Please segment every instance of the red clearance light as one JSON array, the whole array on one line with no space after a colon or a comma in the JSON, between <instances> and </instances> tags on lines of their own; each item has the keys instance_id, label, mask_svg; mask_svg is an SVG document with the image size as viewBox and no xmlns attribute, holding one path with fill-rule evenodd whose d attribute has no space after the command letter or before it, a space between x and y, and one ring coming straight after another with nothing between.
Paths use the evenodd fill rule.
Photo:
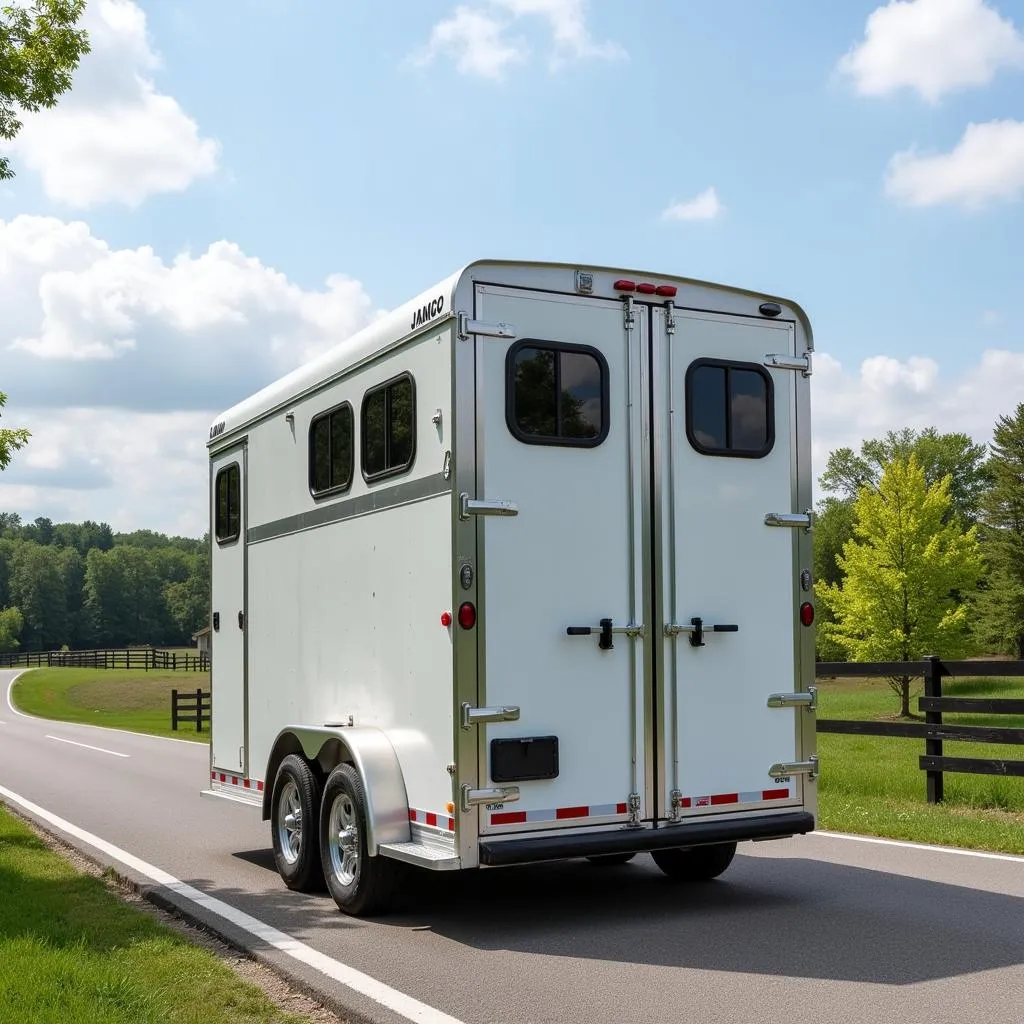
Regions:
<instances>
[{"instance_id":1,"label":"red clearance light","mask_svg":"<svg viewBox=\"0 0 1024 1024\"><path fill-rule=\"evenodd\" d=\"M636 292L643 294L655 294L657 289L655 285L651 283L641 283L636 286Z\"/></svg>"},{"instance_id":2,"label":"red clearance light","mask_svg":"<svg viewBox=\"0 0 1024 1024\"><path fill-rule=\"evenodd\" d=\"M453 620L450 612L446 611L442 613L440 621L442 626L446 628L450 626Z\"/></svg>"},{"instance_id":3,"label":"red clearance light","mask_svg":"<svg viewBox=\"0 0 1024 1024\"><path fill-rule=\"evenodd\" d=\"M458 612L458 620L461 627L468 630L474 627L476 622L476 609L472 603L466 602L461 605Z\"/></svg>"},{"instance_id":4,"label":"red clearance light","mask_svg":"<svg viewBox=\"0 0 1024 1024\"><path fill-rule=\"evenodd\" d=\"M674 297L677 293L677 287L670 285L659 285L656 289L656 294L665 297Z\"/></svg>"},{"instance_id":5,"label":"red clearance light","mask_svg":"<svg viewBox=\"0 0 1024 1024\"><path fill-rule=\"evenodd\" d=\"M631 292L637 290L635 282L625 279L621 279L614 282L613 288L618 291L624 291Z\"/></svg>"},{"instance_id":6,"label":"red clearance light","mask_svg":"<svg viewBox=\"0 0 1024 1024\"><path fill-rule=\"evenodd\" d=\"M814 621L814 606L809 602L804 602L800 608L800 621L805 627L809 627Z\"/></svg>"}]
</instances>

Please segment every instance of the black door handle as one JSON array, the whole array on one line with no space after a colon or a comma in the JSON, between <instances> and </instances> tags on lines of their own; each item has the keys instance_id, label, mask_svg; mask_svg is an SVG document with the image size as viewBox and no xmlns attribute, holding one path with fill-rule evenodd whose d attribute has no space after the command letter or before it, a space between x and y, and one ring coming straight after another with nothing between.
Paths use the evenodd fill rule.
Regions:
<instances>
[{"instance_id":1,"label":"black door handle","mask_svg":"<svg viewBox=\"0 0 1024 1024\"><path fill-rule=\"evenodd\" d=\"M602 650L610 650L614 649L613 638L613 620L609 618L602 618L600 622L598 647ZM595 631L591 626L570 626L565 630L568 636L585 636L592 635Z\"/></svg>"},{"instance_id":2,"label":"black door handle","mask_svg":"<svg viewBox=\"0 0 1024 1024\"><path fill-rule=\"evenodd\" d=\"M693 628L689 636L689 641L692 646L697 647L705 646L703 637L705 631L720 632L738 632L738 625L732 624L716 624L705 627L700 617L693 617L690 621Z\"/></svg>"}]
</instances>

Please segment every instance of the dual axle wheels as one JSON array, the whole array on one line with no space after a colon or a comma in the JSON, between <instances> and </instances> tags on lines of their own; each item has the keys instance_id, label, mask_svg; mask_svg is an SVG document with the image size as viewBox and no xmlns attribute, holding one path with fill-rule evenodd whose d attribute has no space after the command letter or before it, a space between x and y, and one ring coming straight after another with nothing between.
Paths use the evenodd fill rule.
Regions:
<instances>
[{"instance_id":1,"label":"dual axle wheels","mask_svg":"<svg viewBox=\"0 0 1024 1024\"><path fill-rule=\"evenodd\" d=\"M290 755L282 762L275 779L271 808L273 850L277 868L286 885L293 890L308 892L326 888L341 910L354 915L372 914L385 908L391 899L398 869L396 862L380 856L370 858L367 851L366 830L367 813L365 791L359 775L351 765L341 763L330 774L322 787L307 763L298 755Z\"/></svg>"}]
</instances>

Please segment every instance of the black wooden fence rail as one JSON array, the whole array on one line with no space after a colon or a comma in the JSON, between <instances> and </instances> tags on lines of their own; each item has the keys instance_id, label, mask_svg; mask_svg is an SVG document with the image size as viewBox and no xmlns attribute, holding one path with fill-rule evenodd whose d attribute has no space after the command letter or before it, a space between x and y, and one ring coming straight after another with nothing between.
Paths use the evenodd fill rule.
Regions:
<instances>
[{"instance_id":1,"label":"black wooden fence rail","mask_svg":"<svg viewBox=\"0 0 1024 1024\"><path fill-rule=\"evenodd\" d=\"M177 731L180 723L195 723L197 732L202 732L204 719L210 722L211 692L205 692L200 688L194 691L179 692L176 688L171 690L171 714L172 730Z\"/></svg>"},{"instance_id":2,"label":"black wooden fence rail","mask_svg":"<svg viewBox=\"0 0 1024 1024\"><path fill-rule=\"evenodd\" d=\"M945 772L1024 777L1024 760L1008 760L1000 758L968 758L944 756L943 741L967 741L990 744L1024 745L1024 728L947 724L943 718L944 713L1024 715L1024 699L947 697L942 696L943 677L1024 677L1024 661L944 661L935 655L916 662L836 663L819 662L816 666L816 677L924 677L924 695L918 699L919 708L925 715L924 723L818 719L817 732L925 739L925 753L919 758L919 766L926 774L927 799L932 805L943 801Z\"/></svg>"},{"instance_id":3,"label":"black wooden fence rail","mask_svg":"<svg viewBox=\"0 0 1024 1024\"><path fill-rule=\"evenodd\" d=\"M136 669L146 671L209 671L210 659L206 652L184 652L161 650L153 648L121 648L115 649L61 651L32 651L0 654L0 668L67 667L104 669Z\"/></svg>"}]
</instances>

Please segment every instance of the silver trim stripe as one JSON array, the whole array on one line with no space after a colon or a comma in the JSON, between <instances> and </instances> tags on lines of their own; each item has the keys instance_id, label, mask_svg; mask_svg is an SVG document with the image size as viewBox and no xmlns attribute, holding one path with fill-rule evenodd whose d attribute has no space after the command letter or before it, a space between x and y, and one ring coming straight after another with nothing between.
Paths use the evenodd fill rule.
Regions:
<instances>
[{"instance_id":1,"label":"silver trim stripe","mask_svg":"<svg viewBox=\"0 0 1024 1024\"><path fill-rule=\"evenodd\" d=\"M439 473L431 476L405 482L352 498L333 502L308 511L249 528L246 533L247 544L254 544L290 534L315 528L443 495L452 492L451 480Z\"/></svg>"}]
</instances>

